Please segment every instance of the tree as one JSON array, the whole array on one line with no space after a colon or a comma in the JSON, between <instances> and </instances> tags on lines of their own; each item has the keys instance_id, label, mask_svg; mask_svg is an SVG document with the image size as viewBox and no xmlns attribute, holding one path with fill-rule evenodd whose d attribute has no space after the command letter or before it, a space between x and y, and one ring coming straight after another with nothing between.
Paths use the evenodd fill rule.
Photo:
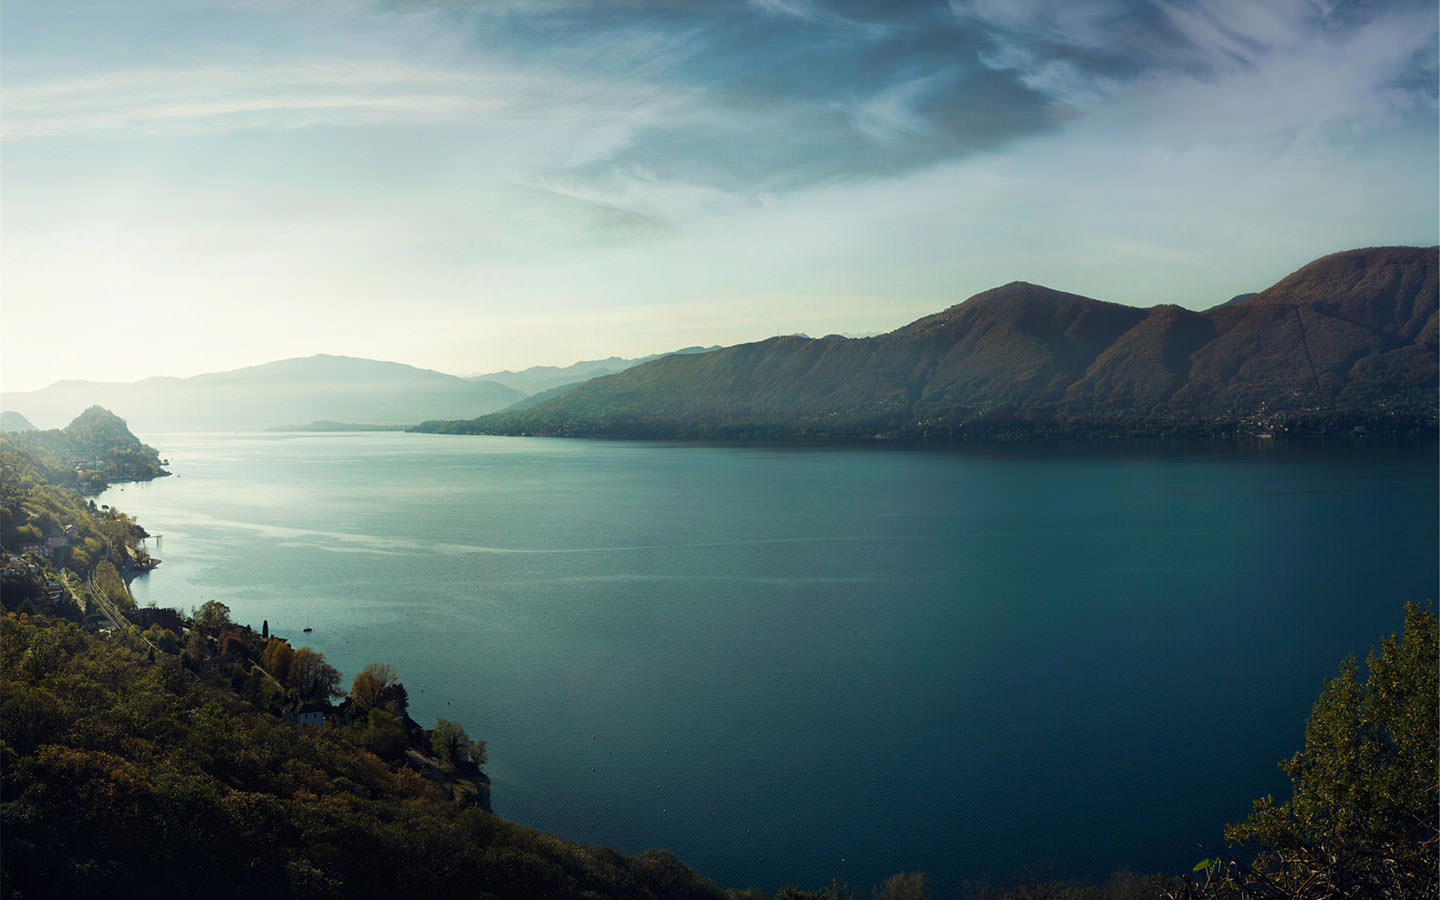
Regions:
<instances>
[{"instance_id":1,"label":"tree","mask_svg":"<svg viewBox=\"0 0 1440 900\"><path fill-rule=\"evenodd\" d=\"M156 624L152 624L144 631L144 637L153 644L159 647L162 652L169 653L176 653L179 649L179 639L175 632Z\"/></svg>"},{"instance_id":2,"label":"tree","mask_svg":"<svg viewBox=\"0 0 1440 900\"><path fill-rule=\"evenodd\" d=\"M248 654L248 648L247 643L241 633L233 627L226 627L221 630L219 641L220 655L235 659L244 659Z\"/></svg>"},{"instance_id":3,"label":"tree","mask_svg":"<svg viewBox=\"0 0 1440 900\"><path fill-rule=\"evenodd\" d=\"M471 740L459 723L442 718L437 718L436 725L431 737L432 750L440 760L443 768L450 772L463 765L472 764L477 766L485 765L487 754L484 740Z\"/></svg>"},{"instance_id":4,"label":"tree","mask_svg":"<svg viewBox=\"0 0 1440 900\"><path fill-rule=\"evenodd\" d=\"M408 738L408 734L404 725L393 715L382 709L375 708L369 711L363 719L359 719L345 729L346 736L355 744L364 747L382 758L391 759L398 757L404 752Z\"/></svg>"},{"instance_id":5,"label":"tree","mask_svg":"<svg viewBox=\"0 0 1440 900\"><path fill-rule=\"evenodd\" d=\"M1353 656L1341 663L1339 675L1327 681L1307 724L1304 749L1280 765L1292 780L1292 797L1278 806L1270 796L1257 801L1249 819L1226 828L1227 841L1257 845L1259 853L1248 874L1256 881L1279 889L1279 894L1256 891L1253 895L1317 898L1436 898L1440 893L1435 876L1440 863L1440 821L1437 817L1437 800L1440 796L1440 716L1437 699L1437 618L1429 606L1407 605L1403 637L1392 635L1367 657L1368 676L1362 681Z\"/></svg>"},{"instance_id":6,"label":"tree","mask_svg":"<svg viewBox=\"0 0 1440 900\"><path fill-rule=\"evenodd\" d=\"M271 638L262 653L261 662L262 667L274 678L283 684L287 682L292 654L292 650L287 641Z\"/></svg>"},{"instance_id":7,"label":"tree","mask_svg":"<svg viewBox=\"0 0 1440 900\"><path fill-rule=\"evenodd\" d=\"M833 877L831 883L823 889L812 891L802 890L792 885L786 885L779 889L774 896L774 900L856 900L856 895L846 884Z\"/></svg>"},{"instance_id":8,"label":"tree","mask_svg":"<svg viewBox=\"0 0 1440 900\"><path fill-rule=\"evenodd\" d=\"M187 640L185 650L185 657L193 664L200 664L209 654L209 642L198 628L191 628Z\"/></svg>"},{"instance_id":9,"label":"tree","mask_svg":"<svg viewBox=\"0 0 1440 900\"><path fill-rule=\"evenodd\" d=\"M930 891L923 873L902 873L889 876L881 886L874 889L871 896L876 900L930 900Z\"/></svg>"},{"instance_id":10,"label":"tree","mask_svg":"<svg viewBox=\"0 0 1440 900\"><path fill-rule=\"evenodd\" d=\"M354 678L350 691L350 697L361 711L367 711L382 704L388 689L398 684L398 678L389 665L378 663L370 663Z\"/></svg>"},{"instance_id":11,"label":"tree","mask_svg":"<svg viewBox=\"0 0 1440 900\"><path fill-rule=\"evenodd\" d=\"M287 685L297 690L302 700L324 700L344 695L339 687L341 674L326 662L322 654L308 647L301 647L294 650L290 656Z\"/></svg>"},{"instance_id":12,"label":"tree","mask_svg":"<svg viewBox=\"0 0 1440 900\"><path fill-rule=\"evenodd\" d=\"M208 632L217 632L224 626L230 623L230 611L227 605L218 601L206 601L194 614L193 620L196 627Z\"/></svg>"},{"instance_id":13,"label":"tree","mask_svg":"<svg viewBox=\"0 0 1440 900\"><path fill-rule=\"evenodd\" d=\"M402 683L397 683L385 690L382 699L382 706L397 717L404 715L408 709L408 692Z\"/></svg>"}]
</instances>

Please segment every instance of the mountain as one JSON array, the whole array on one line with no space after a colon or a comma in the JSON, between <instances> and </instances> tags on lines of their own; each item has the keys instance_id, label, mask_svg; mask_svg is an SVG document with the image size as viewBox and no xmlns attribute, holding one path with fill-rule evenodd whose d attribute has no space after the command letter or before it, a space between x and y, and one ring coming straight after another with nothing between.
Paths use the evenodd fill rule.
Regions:
<instances>
[{"instance_id":1,"label":"mountain","mask_svg":"<svg viewBox=\"0 0 1440 900\"><path fill-rule=\"evenodd\" d=\"M652 354L638 358L626 359L613 356L599 360L581 361L565 367L547 366L534 366L518 372L509 370L469 376L470 380L482 380L491 381L514 388L532 397L537 394L552 392L558 393L575 385L597 377L617 373L668 354ZM693 354L719 349L718 345L706 348L688 347L673 352L673 354Z\"/></svg>"},{"instance_id":2,"label":"mountain","mask_svg":"<svg viewBox=\"0 0 1440 900\"><path fill-rule=\"evenodd\" d=\"M5 405L42 424L61 422L68 410L96 404L118 411L137 431L248 430L321 421L405 424L431 417L474 416L498 410L523 397L522 391L491 382L478 382L402 364L338 356L318 355L185 378L154 378L132 383L60 382L38 391L5 395Z\"/></svg>"},{"instance_id":3,"label":"mountain","mask_svg":"<svg viewBox=\"0 0 1440 900\"><path fill-rule=\"evenodd\" d=\"M583 384L525 410L460 421L426 422L423 431L674 437L776 437L806 439L893 437L950 439L979 434L1314 432L1368 428L1434 431L1437 418L1437 258L1440 248L1391 247L1349 251L1318 259L1270 288L1200 312L1165 304L1142 310L1019 282L996 288L886 334L861 339L781 337L695 355L665 357Z\"/></svg>"},{"instance_id":4,"label":"mountain","mask_svg":"<svg viewBox=\"0 0 1440 900\"><path fill-rule=\"evenodd\" d=\"M28 455L45 473L44 480L89 494L97 493L109 484L120 481L144 481L169 474L155 449L140 442L128 428L124 420L100 406L92 406L76 417L64 429L14 431L0 435L0 450L17 452Z\"/></svg>"},{"instance_id":5,"label":"mountain","mask_svg":"<svg viewBox=\"0 0 1440 900\"><path fill-rule=\"evenodd\" d=\"M591 379L584 379L567 383L529 395L500 411L502 412L511 412L524 410L563 394ZM592 377L601 377L599 374Z\"/></svg>"},{"instance_id":6,"label":"mountain","mask_svg":"<svg viewBox=\"0 0 1440 900\"><path fill-rule=\"evenodd\" d=\"M36 430L35 426L21 414L8 410L0 413L0 432L23 432Z\"/></svg>"}]
</instances>

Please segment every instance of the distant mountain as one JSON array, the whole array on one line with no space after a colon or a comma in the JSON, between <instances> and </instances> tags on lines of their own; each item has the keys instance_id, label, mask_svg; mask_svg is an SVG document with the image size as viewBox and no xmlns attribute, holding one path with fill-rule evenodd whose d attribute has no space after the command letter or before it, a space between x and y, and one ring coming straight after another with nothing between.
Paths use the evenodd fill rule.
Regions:
<instances>
[{"instance_id":1,"label":"distant mountain","mask_svg":"<svg viewBox=\"0 0 1440 900\"><path fill-rule=\"evenodd\" d=\"M19 413L7 410L0 413L0 432L23 432L37 430L33 424L24 416Z\"/></svg>"},{"instance_id":2,"label":"distant mountain","mask_svg":"<svg viewBox=\"0 0 1440 900\"><path fill-rule=\"evenodd\" d=\"M470 417L501 409L523 397L523 392L496 383L470 380L401 364L337 356L321 355L184 378L154 378L132 383L61 382L35 392L5 394L4 405L43 425L59 424L72 409L98 404L120 413L137 431L247 430L320 421L406 424L433 417Z\"/></svg>"},{"instance_id":3,"label":"distant mountain","mask_svg":"<svg viewBox=\"0 0 1440 900\"><path fill-rule=\"evenodd\" d=\"M980 434L1311 432L1367 428L1435 430L1437 415L1437 258L1440 248L1374 248L1335 254L1313 262L1265 291L1198 312L1167 305L1141 310L1015 281L884 335L862 339L781 337L692 356L670 356L588 382L526 410L424 425L424 431L678 437L775 437L813 439L889 437L950 439Z\"/></svg>"},{"instance_id":4,"label":"distant mountain","mask_svg":"<svg viewBox=\"0 0 1440 900\"><path fill-rule=\"evenodd\" d=\"M470 380L486 380L509 386L531 396L542 393L557 392L594 378L617 373L668 354L654 354L630 360L614 356L599 360L581 361L565 367L547 366L534 366L518 372L507 370L470 376ZM673 352L673 354L691 354L707 352L720 347L716 345L711 347L688 347Z\"/></svg>"},{"instance_id":5,"label":"distant mountain","mask_svg":"<svg viewBox=\"0 0 1440 900\"><path fill-rule=\"evenodd\" d=\"M500 411L503 412L514 412L528 409L538 404L559 396L591 379L584 379L567 383L529 395Z\"/></svg>"},{"instance_id":6,"label":"distant mountain","mask_svg":"<svg viewBox=\"0 0 1440 900\"><path fill-rule=\"evenodd\" d=\"M1254 296L1256 292L1248 292L1239 294L1222 304L1220 305L1233 305L1248 299Z\"/></svg>"}]
</instances>

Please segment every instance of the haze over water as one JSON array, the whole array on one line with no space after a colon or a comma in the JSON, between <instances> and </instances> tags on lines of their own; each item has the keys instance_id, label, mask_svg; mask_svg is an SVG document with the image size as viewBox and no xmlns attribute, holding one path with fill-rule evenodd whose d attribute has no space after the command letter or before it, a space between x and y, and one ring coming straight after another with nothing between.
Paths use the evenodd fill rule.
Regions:
<instances>
[{"instance_id":1,"label":"haze over water","mask_svg":"<svg viewBox=\"0 0 1440 900\"><path fill-rule=\"evenodd\" d=\"M1308 708L1339 661L1400 627L1403 602L1435 596L1439 554L1436 449L1221 447L1088 448L1087 453L1011 448L934 452L756 448L393 434L140 435L170 460L176 477L110 489L101 499L140 519L163 566L132 584L138 602L185 608L221 599L236 618L322 650L348 681L369 661L391 663L409 689L412 714L426 726L442 715L488 741L496 812L527 826L629 852L661 846L728 887L820 886L838 875L863 892L892 872L926 870L942 895L960 881L1047 861L1072 874L1188 869L1257 796L1285 790L1276 762L1300 749Z\"/></svg>"}]
</instances>

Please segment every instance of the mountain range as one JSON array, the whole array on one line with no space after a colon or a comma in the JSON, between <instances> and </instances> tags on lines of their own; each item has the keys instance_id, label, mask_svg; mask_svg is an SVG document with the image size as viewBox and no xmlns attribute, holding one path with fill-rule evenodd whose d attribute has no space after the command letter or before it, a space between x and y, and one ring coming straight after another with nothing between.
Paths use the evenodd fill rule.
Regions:
<instances>
[{"instance_id":1,"label":"mountain range","mask_svg":"<svg viewBox=\"0 0 1440 900\"><path fill-rule=\"evenodd\" d=\"M1384 247L1342 252L1318 259L1260 293L1239 296L1203 312L1165 304L1146 309L1110 303L1023 282L998 287L886 334L864 338L783 336L698 354L669 356L587 382L527 409L462 420L425 422L418 430L464 433L706 438L755 437L817 439L886 437L948 439L987 434L1079 433L1084 434L1279 432L1308 433L1366 429L1434 431L1437 418L1437 264L1440 248Z\"/></svg>"},{"instance_id":2,"label":"mountain range","mask_svg":"<svg viewBox=\"0 0 1440 900\"><path fill-rule=\"evenodd\" d=\"M611 358L578 362L566 367L536 366L519 372L505 371L464 378L398 363L324 354L185 378L156 377L126 384L73 380L61 381L37 391L4 394L0 430L26 430L32 419L47 428L60 427L77 408L99 405L116 410L140 432L240 430L299 428L306 430L346 430L376 426L398 428L431 418L471 417L524 406L558 394L593 377L619 372L664 355L656 354L635 359ZM687 355L717 348L690 347L674 352Z\"/></svg>"},{"instance_id":3,"label":"mountain range","mask_svg":"<svg viewBox=\"0 0 1440 900\"><path fill-rule=\"evenodd\" d=\"M652 354L642 357L629 359L612 356L604 359L581 361L565 367L549 366L533 366L520 371L506 370L467 376L471 380L496 382L516 389L528 395L551 394L557 395L564 390L594 378L617 373L667 354ZM708 347L688 347L673 352L676 354L690 354L706 352L720 348L716 345Z\"/></svg>"},{"instance_id":4,"label":"mountain range","mask_svg":"<svg viewBox=\"0 0 1440 900\"><path fill-rule=\"evenodd\" d=\"M1146 309L1110 303L1023 282L998 287L888 333L864 338L787 336L724 348L689 348L661 356L594 360L463 378L397 363L322 355L185 378L153 378L131 383L62 381L41 390L4 395L5 428L58 427L77 410L98 404L118 412L138 431L265 429L323 422L416 427L424 431L591 436L841 439L884 437L949 439L989 434L1333 431L1337 429L1436 430L1437 410L1437 248L1385 247L1343 252L1320 258L1260 293L1240 295L1203 312L1165 304Z\"/></svg>"},{"instance_id":5,"label":"mountain range","mask_svg":"<svg viewBox=\"0 0 1440 900\"><path fill-rule=\"evenodd\" d=\"M74 410L98 404L118 413L138 432L205 430L248 430L307 424L318 420L375 424L409 424L428 417L472 416L502 409L525 396L522 391L494 382L469 380L431 370L395 363L339 356L319 355L185 378L156 377L129 384L66 380L37 391L4 395L4 406L43 428L65 423Z\"/></svg>"}]
</instances>

